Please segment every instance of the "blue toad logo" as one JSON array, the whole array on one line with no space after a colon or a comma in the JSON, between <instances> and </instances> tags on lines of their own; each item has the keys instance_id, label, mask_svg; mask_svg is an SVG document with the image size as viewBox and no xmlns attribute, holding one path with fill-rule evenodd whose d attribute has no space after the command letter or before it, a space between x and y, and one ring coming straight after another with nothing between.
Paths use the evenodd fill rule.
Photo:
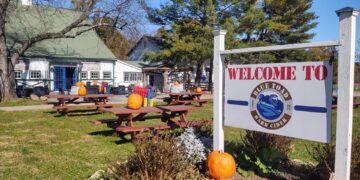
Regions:
<instances>
[{"instance_id":1,"label":"blue toad logo","mask_svg":"<svg viewBox=\"0 0 360 180\"><path fill-rule=\"evenodd\" d=\"M293 105L292 98L289 91L285 87L278 83L269 81L270 82L264 82L255 87L250 97L250 111L251 115L256 122L261 126L265 128L275 130L273 129L278 129L284 126L288 123L291 118L292 113L293 109Z\"/></svg>"},{"instance_id":2,"label":"blue toad logo","mask_svg":"<svg viewBox=\"0 0 360 180\"><path fill-rule=\"evenodd\" d=\"M258 98L257 108L260 114L267 119L272 120L273 120L279 117L282 113L284 108L284 104L283 103L278 97L278 95L274 94L268 95L260 94Z\"/></svg>"}]
</instances>

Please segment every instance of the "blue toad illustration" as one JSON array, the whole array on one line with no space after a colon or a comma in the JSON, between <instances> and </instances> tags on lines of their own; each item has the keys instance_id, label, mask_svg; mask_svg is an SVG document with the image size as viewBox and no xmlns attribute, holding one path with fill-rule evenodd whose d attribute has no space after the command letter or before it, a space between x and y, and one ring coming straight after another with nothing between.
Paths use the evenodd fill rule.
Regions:
<instances>
[{"instance_id":1,"label":"blue toad illustration","mask_svg":"<svg viewBox=\"0 0 360 180\"><path fill-rule=\"evenodd\" d=\"M274 94L268 95L260 94L258 98L257 109L260 114L265 118L269 120L274 120L281 116L282 113L284 109L284 105L282 101L278 98L278 95Z\"/></svg>"}]
</instances>

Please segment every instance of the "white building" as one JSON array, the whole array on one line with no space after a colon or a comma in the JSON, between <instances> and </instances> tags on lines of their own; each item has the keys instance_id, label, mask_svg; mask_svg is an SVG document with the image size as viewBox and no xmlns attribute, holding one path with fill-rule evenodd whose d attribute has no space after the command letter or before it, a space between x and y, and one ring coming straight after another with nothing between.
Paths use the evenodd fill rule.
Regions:
<instances>
[{"instance_id":1,"label":"white building","mask_svg":"<svg viewBox=\"0 0 360 180\"><path fill-rule=\"evenodd\" d=\"M196 66L186 65L181 67L172 65L165 65L161 62L155 63L144 62L144 57L146 53L151 52L159 52L164 43L161 39L155 37L147 36L143 36L128 54L129 62L143 62L142 70L144 75L143 76L143 84L148 85L155 86L158 90L162 91L163 89L169 81L179 80L185 83L192 84L195 82L196 70ZM204 67L202 81L206 87L209 80L209 62L207 61Z\"/></svg>"},{"instance_id":2,"label":"white building","mask_svg":"<svg viewBox=\"0 0 360 180\"><path fill-rule=\"evenodd\" d=\"M112 86L125 85L139 81L139 79L133 78L135 73L141 73L140 67L117 59L98 36L94 30L82 34L74 38L66 38L44 40L33 45L28 49L15 66L15 73L18 86L31 88L39 86L47 86L50 90L55 91L68 89L78 81L91 83L96 80L99 83L106 82ZM6 28L7 45L10 50L10 54L23 42L35 35L46 32L56 32L62 29L79 17L81 13L73 10L31 5L31 0L23 0L23 5L19 4L15 6L13 11L9 12L9 19Z\"/></svg>"}]
</instances>

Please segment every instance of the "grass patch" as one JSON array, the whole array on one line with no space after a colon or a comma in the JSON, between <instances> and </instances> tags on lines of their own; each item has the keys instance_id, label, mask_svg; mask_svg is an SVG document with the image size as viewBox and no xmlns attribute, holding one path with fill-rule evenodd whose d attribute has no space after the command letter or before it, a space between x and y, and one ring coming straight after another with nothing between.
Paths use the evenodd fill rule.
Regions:
<instances>
[{"instance_id":1,"label":"grass patch","mask_svg":"<svg viewBox=\"0 0 360 180\"><path fill-rule=\"evenodd\" d=\"M15 106L21 106L38 105L47 104L47 101L36 100L32 100L27 98L17 98L17 99L10 101L8 101L0 102L0 107Z\"/></svg>"},{"instance_id":2,"label":"grass patch","mask_svg":"<svg viewBox=\"0 0 360 180\"><path fill-rule=\"evenodd\" d=\"M95 126L88 122L89 120L115 118L114 115L107 113L94 113L94 111L79 111L67 117L56 117L57 114L52 110L44 111L32 111L0 112L0 179L81 179L88 178L91 174L100 169L104 169L109 165L125 159L134 151L134 147L130 141L111 136L112 131L104 125ZM314 145L318 143L297 139L293 141L293 149L289 156L293 159L298 159L309 162L315 162L306 151L306 146ZM203 119L212 120L213 111L211 101L200 110L189 113L188 119L193 120L199 120ZM225 127L225 139L228 141L239 141L244 134L244 130L230 127ZM354 110L354 136L360 136L360 108ZM140 125L161 124L161 120L150 120L142 122L136 122L135 125ZM336 116L333 112L334 124ZM130 138L128 135L124 138Z\"/></svg>"}]
</instances>

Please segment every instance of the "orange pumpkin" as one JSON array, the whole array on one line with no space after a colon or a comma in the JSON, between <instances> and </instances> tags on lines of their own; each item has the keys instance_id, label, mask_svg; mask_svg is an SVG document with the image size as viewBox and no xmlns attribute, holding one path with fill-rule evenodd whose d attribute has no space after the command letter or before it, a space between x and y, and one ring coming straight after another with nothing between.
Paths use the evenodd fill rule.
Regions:
<instances>
[{"instance_id":1,"label":"orange pumpkin","mask_svg":"<svg viewBox=\"0 0 360 180\"><path fill-rule=\"evenodd\" d=\"M133 109L139 109L142 105L142 96L141 96L138 94L131 94L128 98L128 108Z\"/></svg>"},{"instance_id":2,"label":"orange pumpkin","mask_svg":"<svg viewBox=\"0 0 360 180\"><path fill-rule=\"evenodd\" d=\"M229 154L225 152L215 151L214 151L209 154L207 162L207 166L210 173L210 176L215 179L226 179L231 177L235 174L236 168L236 166L234 158Z\"/></svg>"},{"instance_id":3,"label":"orange pumpkin","mask_svg":"<svg viewBox=\"0 0 360 180\"><path fill-rule=\"evenodd\" d=\"M84 83L79 81L79 82L76 83L77 88L78 87L80 87L84 86Z\"/></svg>"},{"instance_id":4,"label":"orange pumpkin","mask_svg":"<svg viewBox=\"0 0 360 180\"><path fill-rule=\"evenodd\" d=\"M83 86L79 88L78 91L78 95L83 96L87 95L86 94L86 88Z\"/></svg>"},{"instance_id":5,"label":"orange pumpkin","mask_svg":"<svg viewBox=\"0 0 360 180\"><path fill-rule=\"evenodd\" d=\"M195 91L197 93L202 93L202 91L201 87L197 87Z\"/></svg>"}]
</instances>

